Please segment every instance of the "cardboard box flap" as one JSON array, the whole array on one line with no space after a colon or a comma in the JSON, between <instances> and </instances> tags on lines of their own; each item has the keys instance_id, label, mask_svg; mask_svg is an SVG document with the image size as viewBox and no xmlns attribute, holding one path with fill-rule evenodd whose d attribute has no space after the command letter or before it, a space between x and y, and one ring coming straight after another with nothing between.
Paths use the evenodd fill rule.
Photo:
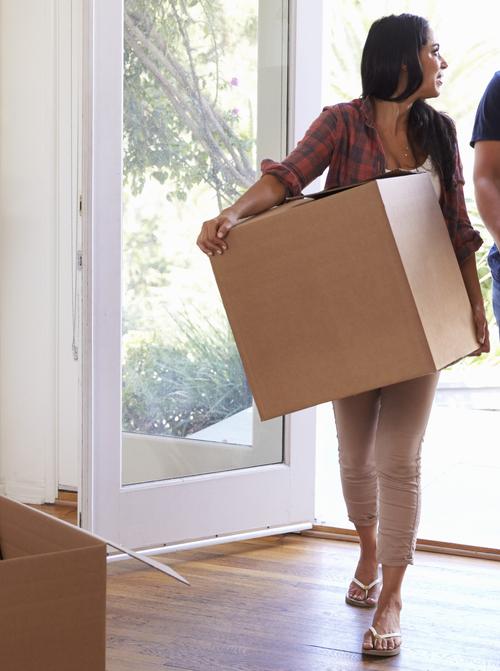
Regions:
<instances>
[{"instance_id":1,"label":"cardboard box flap","mask_svg":"<svg viewBox=\"0 0 500 671\"><path fill-rule=\"evenodd\" d=\"M110 541L106 540L106 544L116 549L120 552L126 554L132 558L137 560L183 583L189 586L190 585L189 581L169 566L166 564L161 563L154 559L146 555L142 555L125 547Z\"/></svg>"},{"instance_id":2,"label":"cardboard box flap","mask_svg":"<svg viewBox=\"0 0 500 671\"><path fill-rule=\"evenodd\" d=\"M252 222L257 219L259 221L267 221L277 215L282 216L295 207L309 204L314 201L330 196L383 179L391 177L406 176L413 174L409 172L400 170L394 170L382 174L374 178L356 183L346 186L337 187L308 194L302 194L285 198L284 202L267 210L260 214L243 218L237 222L235 226L239 227L243 224Z\"/></svg>"},{"instance_id":3,"label":"cardboard box flap","mask_svg":"<svg viewBox=\"0 0 500 671\"><path fill-rule=\"evenodd\" d=\"M374 181L393 177L406 176L413 174L412 172L397 169L391 171L385 172L375 177L348 185L336 187L312 193L289 197L285 199L286 203L301 199L310 199L315 200L333 195Z\"/></svg>"},{"instance_id":4,"label":"cardboard box flap","mask_svg":"<svg viewBox=\"0 0 500 671\"><path fill-rule=\"evenodd\" d=\"M0 547L3 560L7 560L29 555L44 554L63 550L102 545L102 541L73 525L61 524L61 521L36 510L5 497L1 497L0 514Z\"/></svg>"},{"instance_id":5,"label":"cardboard box flap","mask_svg":"<svg viewBox=\"0 0 500 671\"><path fill-rule=\"evenodd\" d=\"M64 521L53 517L43 512L12 500L6 497L0 496L0 559L5 560L15 559L27 556L48 554L61 551L97 546L110 546L131 557L185 584L190 585L188 581L168 565L161 563L150 557L142 555L107 539L97 536Z\"/></svg>"},{"instance_id":6,"label":"cardboard box flap","mask_svg":"<svg viewBox=\"0 0 500 671\"><path fill-rule=\"evenodd\" d=\"M304 205L313 201L301 195L290 199L285 200L282 204L275 206L264 212L258 215L245 217L237 221L237 222L233 228L240 228L241 226L254 221L257 217L259 221L267 221L277 215L281 215L291 209L297 207Z\"/></svg>"}]
</instances>

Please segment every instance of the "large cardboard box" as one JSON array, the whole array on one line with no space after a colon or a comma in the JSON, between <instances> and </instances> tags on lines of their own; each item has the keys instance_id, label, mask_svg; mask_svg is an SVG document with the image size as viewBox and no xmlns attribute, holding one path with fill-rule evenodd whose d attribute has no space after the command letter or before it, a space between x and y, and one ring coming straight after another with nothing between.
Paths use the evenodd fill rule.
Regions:
<instances>
[{"instance_id":1,"label":"large cardboard box","mask_svg":"<svg viewBox=\"0 0 500 671\"><path fill-rule=\"evenodd\" d=\"M228 236L228 252L212 258L212 266L261 420L265 420L314 405L437 371L478 348L469 301L437 198L428 174L412 174L375 180L317 199L294 200L237 225Z\"/></svg>"},{"instance_id":2,"label":"large cardboard box","mask_svg":"<svg viewBox=\"0 0 500 671\"><path fill-rule=\"evenodd\" d=\"M0 668L9 671L105 671L106 544L87 533L22 504L0 496Z\"/></svg>"}]
</instances>

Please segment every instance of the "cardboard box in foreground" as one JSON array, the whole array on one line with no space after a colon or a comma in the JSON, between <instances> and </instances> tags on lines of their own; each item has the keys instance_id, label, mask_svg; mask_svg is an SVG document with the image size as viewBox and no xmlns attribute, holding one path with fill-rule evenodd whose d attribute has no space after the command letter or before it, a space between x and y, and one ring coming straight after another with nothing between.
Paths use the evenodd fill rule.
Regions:
<instances>
[{"instance_id":1,"label":"cardboard box in foreground","mask_svg":"<svg viewBox=\"0 0 500 671\"><path fill-rule=\"evenodd\" d=\"M6 671L105 671L106 560L106 544L83 531L7 498L0 496L0 667Z\"/></svg>"},{"instance_id":2,"label":"cardboard box in foreground","mask_svg":"<svg viewBox=\"0 0 500 671\"><path fill-rule=\"evenodd\" d=\"M265 420L321 403L435 372L478 349L469 300L437 198L427 173L377 179L317 200L294 200L235 226L228 236L229 251L212 259L212 266L261 420Z\"/></svg>"}]
</instances>

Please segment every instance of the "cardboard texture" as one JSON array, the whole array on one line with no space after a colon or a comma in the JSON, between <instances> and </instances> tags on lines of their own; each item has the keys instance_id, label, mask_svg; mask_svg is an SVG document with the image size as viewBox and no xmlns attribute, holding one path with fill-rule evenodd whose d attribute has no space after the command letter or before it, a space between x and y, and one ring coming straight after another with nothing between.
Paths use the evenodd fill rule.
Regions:
<instances>
[{"instance_id":1,"label":"cardboard texture","mask_svg":"<svg viewBox=\"0 0 500 671\"><path fill-rule=\"evenodd\" d=\"M106 544L85 532L22 504L0 496L0 632L1 668L10 671L105 671L106 556Z\"/></svg>"},{"instance_id":2,"label":"cardboard texture","mask_svg":"<svg viewBox=\"0 0 500 671\"><path fill-rule=\"evenodd\" d=\"M377 179L320 199L294 200L240 223L228 234L228 252L212 257L212 267L261 420L265 420L325 402L434 372L471 353L478 347L470 304L442 213L428 174L412 174Z\"/></svg>"}]
</instances>

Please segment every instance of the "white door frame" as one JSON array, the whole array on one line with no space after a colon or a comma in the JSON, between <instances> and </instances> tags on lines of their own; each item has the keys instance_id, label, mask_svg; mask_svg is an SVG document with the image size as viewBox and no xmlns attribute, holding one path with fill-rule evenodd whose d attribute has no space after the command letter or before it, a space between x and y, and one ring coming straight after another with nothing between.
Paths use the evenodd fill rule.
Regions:
<instances>
[{"instance_id":1,"label":"white door frame","mask_svg":"<svg viewBox=\"0 0 500 671\"><path fill-rule=\"evenodd\" d=\"M120 307L121 285L121 167L115 156L121 156L122 126L117 120L122 114L122 78L115 75L122 71L123 41L122 0L89 1L86 6L84 125L84 274L84 452L82 461L81 522L83 527L117 542L135 547L148 547L165 541L164 532L157 529L168 522L168 542L201 538L209 539L241 532L269 533L269 527L309 528L314 516L315 410L310 409L285 417L285 462L281 464L139 485L121 486L121 433L121 320ZM273 87L282 85L281 55L275 51L284 48L274 33L268 44L275 45L263 74L274 81ZM239 511L236 523L232 515L235 490L246 499L246 506ZM261 6L271 19L281 5L281 0L264 0ZM301 34L301 23L296 20L291 30L292 51ZM199 517L200 503L213 513L209 523ZM298 17L306 4L292 2L292 17ZM313 26L316 17L314 11L304 11L308 26ZM279 138L280 145L269 150L271 155L283 155L283 141ZM322 0L307 2L310 9L320 9ZM297 100L302 94L301 83L296 81L294 90ZM312 53L310 67L319 66Z\"/></svg>"}]
</instances>

